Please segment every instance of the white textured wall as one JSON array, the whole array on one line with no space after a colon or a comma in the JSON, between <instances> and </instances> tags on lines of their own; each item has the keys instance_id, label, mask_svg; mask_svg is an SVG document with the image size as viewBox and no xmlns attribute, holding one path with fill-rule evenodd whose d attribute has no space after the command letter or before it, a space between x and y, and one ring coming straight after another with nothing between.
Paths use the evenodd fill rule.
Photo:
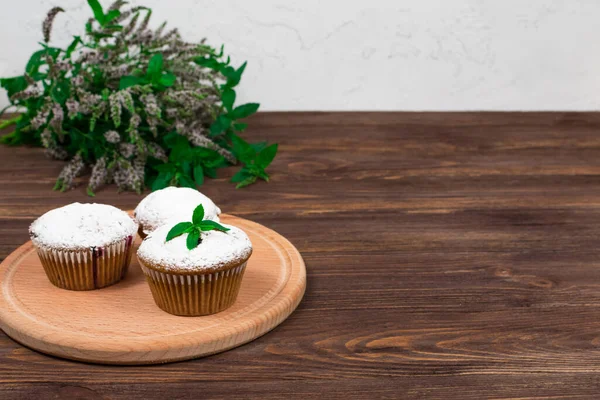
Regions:
<instances>
[{"instance_id":1,"label":"white textured wall","mask_svg":"<svg viewBox=\"0 0 600 400\"><path fill-rule=\"evenodd\" d=\"M600 104L600 0L305 0L301 1L267 0L145 0L132 3L149 5L155 12L155 24L164 19L179 27L190 41L206 36L212 44L224 43L235 61L250 61L241 89L241 99L261 102L264 110L577 110L598 109ZM69 35L82 32L84 20L91 14L85 0L10 0L4 4L0 19L0 76L12 75L21 71L41 37L39 26L47 10L54 5L62 5L69 12L58 16L55 33L58 44L66 43ZM5 95L1 95L0 106L6 103Z\"/></svg>"}]
</instances>

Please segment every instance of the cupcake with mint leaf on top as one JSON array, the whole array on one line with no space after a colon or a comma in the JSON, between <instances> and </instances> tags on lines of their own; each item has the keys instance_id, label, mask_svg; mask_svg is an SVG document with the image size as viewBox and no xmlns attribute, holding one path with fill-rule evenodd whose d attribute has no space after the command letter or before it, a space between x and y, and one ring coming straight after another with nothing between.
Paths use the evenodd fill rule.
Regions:
<instances>
[{"instance_id":1,"label":"cupcake with mint leaf on top","mask_svg":"<svg viewBox=\"0 0 600 400\"><path fill-rule=\"evenodd\" d=\"M160 308L169 313L182 316L196 316L212 314L222 311L231 306L237 298L248 259L252 253L252 245L247 235L239 228L206 219L204 207L200 203L184 222L174 222L164 225L150 233L140 245L137 256L156 303Z\"/></svg>"}]
</instances>

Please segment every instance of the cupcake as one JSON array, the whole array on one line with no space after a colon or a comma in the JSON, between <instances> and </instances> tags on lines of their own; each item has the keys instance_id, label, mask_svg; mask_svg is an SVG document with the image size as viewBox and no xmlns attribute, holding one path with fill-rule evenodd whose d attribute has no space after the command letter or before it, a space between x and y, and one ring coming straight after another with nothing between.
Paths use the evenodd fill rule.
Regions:
<instances>
[{"instance_id":1,"label":"cupcake","mask_svg":"<svg viewBox=\"0 0 600 400\"><path fill-rule=\"evenodd\" d=\"M138 227L135 221L126 213L110 205L73 203L69 205L49 211L34 221L29 230L31 239L36 249L44 269L51 283L58 287L71 290L88 290L97 289L111 285L119 281L126 275L133 249L132 243Z\"/></svg>"},{"instance_id":2,"label":"cupcake","mask_svg":"<svg viewBox=\"0 0 600 400\"><path fill-rule=\"evenodd\" d=\"M247 262L252 252L252 245L247 235L240 229L230 225L220 224L213 221L199 221L194 217L194 221L165 225L151 232L138 248L137 256L156 303L160 308L169 313L182 316L196 316L217 313L231 306L237 297ZM216 228L209 230L211 226Z\"/></svg>"},{"instance_id":3,"label":"cupcake","mask_svg":"<svg viewBox=\"0 0 600 400\"><path fill-rule=\"evenodd\" d=\"M153 192L143 199L136 208L134 212L134 216L139 224L139 234L143 239L148 234L171 220L183 220L190 217L197 205L202 204L205 211L205 218L210 220L219 221L218 215L222 212L212 201L212 200L198 191L190 188L167 187L167 188Z\"/></svg>"}]
</instances>

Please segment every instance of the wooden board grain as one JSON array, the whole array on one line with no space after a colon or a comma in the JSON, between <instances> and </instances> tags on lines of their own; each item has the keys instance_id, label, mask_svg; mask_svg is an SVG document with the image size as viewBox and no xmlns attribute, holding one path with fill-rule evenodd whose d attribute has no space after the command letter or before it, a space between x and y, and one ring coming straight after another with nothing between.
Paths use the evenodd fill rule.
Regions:
<instances>
[{"instance_id":1,"label":"wooden board grain","mask_svg":"<svg viewBox=\"0 0 600 400\"><path fill-rule=\"evenodd\" d=\"M219 180L207 180L201 190L228 213L256 221L281 233L299 249L307 265L307 291L297 310L274 330L238 349L195 360L164 365L124 367L82 364L35 353L0 333L0 399L84 398L113 400L258 398L263 399L515 399L596 399L600 387L600 113L467 113L260 113L249 120L248 141L267 140L280 143L280 152L268 170L272 179L238 191L227 181L237 169L220 170ZM0 258L5 257L28 239L27 226L45 211L75 201L89 201L83 185L64 194L50 191L63 163L46 159L40 149L0 147ZM94 200L131 210L141 199L134 193L119 193L113 187L99 190Z\"/></svg>"},{"instance_id":2,"label":"wooden board grain","mask_svg":"<svg viewBox=\"0 0 600 400\"><path fill-rule=\"evenodd\" d=\"M171 315L159 309L155 304L136 257L132 261L128 275L120 283L98 290L78 292L56 288L47 279L32 243L28 242L11 254L0 266L0 327L15 340L44 353L81 361L109 364L154 364L195 358L224 351L248 342L268 332L288 317L299 303L305 290L306 276L303 260L293 245L279 234L263 226L241 218L223 214L222 221L240 227L248 234L253 244L253 253L247 265L239 295L234 305L224 311L213 315L200 317L180 317Z\"/></svg>"}]
</instances>

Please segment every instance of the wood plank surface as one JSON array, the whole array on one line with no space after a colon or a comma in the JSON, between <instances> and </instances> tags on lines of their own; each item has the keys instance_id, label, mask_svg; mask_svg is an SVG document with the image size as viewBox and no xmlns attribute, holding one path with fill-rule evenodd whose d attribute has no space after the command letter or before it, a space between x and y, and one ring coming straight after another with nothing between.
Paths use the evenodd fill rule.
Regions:
<instances>
[{"instance_id":1,"label":"wood plank surface","mask_svg":"<svg viewBox=\"0 0 600 400\"><path fill-rule=\"evenodd\" d=\"M270 168L272 181L236 191L227 181L234 170L223 171L219 180L208 181L202 190L226 212L253 220L282 233L299 249L305 259L308 277L306 294L297 311L276 329L248 345L200 360L151 367L117 367L81 364L45 356L24 348L0 333L0 399L65 398L105 399L196 398L327 399L428 398L452 399L513 398L598 398L600 383L600 113L262 113L250 120L249 138L280 142L280 153ZM75 201L89 201L83 186L64 194L50 191L62 163L45 159L40 149L0 147L0 259L27 240L27 228L33 219L49 209ZM109 188L99 191L95 200L130 210L141 197Z\"/></svg>"}]
</instances>

